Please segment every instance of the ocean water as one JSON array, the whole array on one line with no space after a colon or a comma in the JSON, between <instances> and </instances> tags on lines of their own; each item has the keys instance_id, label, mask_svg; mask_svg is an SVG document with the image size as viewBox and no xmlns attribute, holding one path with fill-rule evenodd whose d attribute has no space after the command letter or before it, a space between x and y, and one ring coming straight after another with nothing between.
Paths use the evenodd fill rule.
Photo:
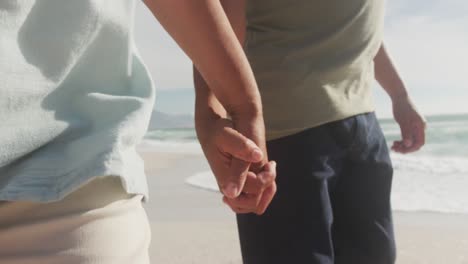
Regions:
<instances>
[{"instance_id":1,"label":"ocean water","mask_svg":"<svg viewBox=\"0 0 468 264\"><path fill-rule=\"evenodd\" d=\"M445 115L428 117L428 122L426 144L419 152L407 155L392 153L392 161L395 169L393 186L392 201L394 209L406 211L428 211L458 213L468 213L468 114L464 115ZM146 136L143 146L159 151L201 153L201 149L196 140L195 130L187 127L182 129L168 129L149 131ZM216 191L217 186L211 173L207 171L192 175L186 182L196 187ZM399 126L392 120L383 118L380 122L389 145L400 137Z\"/></svg>"}]
</instances>

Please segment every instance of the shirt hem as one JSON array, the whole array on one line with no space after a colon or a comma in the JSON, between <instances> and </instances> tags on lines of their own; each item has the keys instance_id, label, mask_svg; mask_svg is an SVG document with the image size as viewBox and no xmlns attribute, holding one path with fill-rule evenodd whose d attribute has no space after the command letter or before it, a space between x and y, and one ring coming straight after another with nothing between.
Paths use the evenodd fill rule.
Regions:
<instances>
[{"instance_id":1,"label":"shirt hem","mask_svg":"<svg viewBox=\"0 0 468 264\"><path fill-rule=\"evenodd\" d=\"M57 183L54 185L43 185L35 187L31 187L13 191L3 190L0 194L0 201L28 201L45 203L59 201L71 193L95 179L101 177L119 177L122 183L123 189L129 194L139 194L143 195L143 201L147 202L149 197L146 179L146 175L143 169L134 168L134 166L130 166L133 168L126 168L127 165L120 161L109 161L108 159L104 159L99 162L93 163L95 164L92 168L76 173L72 173L62 176L71 179L63 183ZM132 175L128 175L130 171ZM13 185L10 189L14 189ZM138 184L135 182L141 182Z\"/></svg>"},{"instance_id":2,"label":"shirt hem","mask_svg":"<svg viewBox=\"0 0 468 264\"><path fill-rule=\"evenodd\" d=\"M362 110L350 113L340 113L330 117L317 122L311 122L309 125L301 127L282 130L272 131L266 131L266 137L267 141L270 141L290 136L296 134L300 133L308 129L320 126L329 123L345 119L354 116L362 114L370 113L375 111L375 108L369 108L371 109Z\"/></svg>"}]
</instances>

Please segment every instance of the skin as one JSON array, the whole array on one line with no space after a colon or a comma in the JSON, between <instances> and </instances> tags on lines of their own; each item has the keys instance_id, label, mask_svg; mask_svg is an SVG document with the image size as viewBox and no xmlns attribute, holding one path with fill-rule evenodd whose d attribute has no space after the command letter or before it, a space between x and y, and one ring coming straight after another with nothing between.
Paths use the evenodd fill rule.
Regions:
<instances>
[{"instance_id":1,"label":"skin","mask_svg":"<svg viewBox=\"0 0 468 264\"><path fill-rule=\"evenodd\" d=\"M250 212L259 214L263 214L273 197L276 191L276 185L274 181L276 176L275 169L277 165L273 162L267 162L264 145L260 140L264 140L264 132L263 123L258 126L252 125L250 131L244 133L255 139L263 146L262 150L256 158L253 157L251 149L256 146L255 142L237 131L234 127L234 122L227 118L227 113L208 87L196 70L194 70L194 76L196 91L196 102L195 119L197 134L205 155L217 180L220 190L228 183L241 179L241 175L245 172L245 184L241 185L242 193L237 197L249 206L240 205L235 208L234 212ZM258 164L262 167L261 171L257 174L245 170L251 163Z\"/></svg>"},{"instance_id":2,"label":"skin","mask_svg":"<svg viewBox=\"0 0 468 264\"><path fill-rule=\"evenodd\" d=\"M425 137L426 119L418 112L409 95L405 85L390 57L386 49L384 44L382 44L374 60L375 70L375 77L378 82L391 98L394 118L400 127L402 139L394 142L392 148L396 152L404 154L414 152L420 149L425 143Z\"/></svg>"},{"instance_id":3,"label":"skin","mask_svg":"<svg viewBox=\"0 0 468 264\"><path fill-rule=\"evenodd\" d=\"M267 157L265 139L265 129L263 123L257 122L247 127L238 127L234 117L231 122L227 117L232 115L230 112L223 108L223 104L219 102L215 92L209 84L204 79L195 65L194 70L194 79L196 95L196 103L195 116L197 132L199 139L202 144L206 156L217 179L218 183L222 190L224 182L228 182L234 177L239 178L239 169L237 168L238 160L232 159L229 155L225 155L224 159L218 159L220 150L216 148L213 142L216 136L213 136L211 131L221 131L218 129L209 128L216 124L222 127L229 128L233 127L251 140L262 149L264 159L250 167L251 171L241 178L246 177L246 183L242 187L242 193L237 197L231 197L227 196L223 197L223 201L230 206L233 211L237 213L250 213L263 214L273 198L276 192L275 173L276 164L272 162L267 163ZM244 38L245 20L243 16L245 8L243 1L222 1L222 5L225 11L231 25L238 38L238 43L242 43ZM235 164L234 168L229 169L229 164ZM244 170L245 164L240 166ZM233 135L232 140L235 140ZM243 135L236 135L239 137Z\"/></svg>"},{"instance_id":4,"label":"skin","mask_svg":"<svg viewBox=\"0 0 468 264\"><path fill-rule=\"evenodd\" d=\"M257 180L256 187L260 181L270 185L276 174L273 162L267 163L265 152L264 126L261 101L257 86L252 71L242 48L234 32L219 0L146 0L145 3L161 24L190 58L198 69L195 78L208 84L210 95L202 96L197 96L198 113L196 117L199 139L209 162L217 178L221 190L226 197L235 198L240 196L246 181L251 182L254 175ZM265 166L263 173L256 175L248 171L253 163L257 163L261 166ZM223 112L211 111L223 108ZM217 102L212 103L215 97Z\"/></svg>"},{"instance_id":5,"label":"skin","mask_svg":"<svg viewBox=\"0 0 468 264\"><path fill-rule=\"evenodd\" d=\"M395 152L404 153L410 153L418 150L425 144L425 132L426 122L423 116L417 110L413 103L401 78L386 49L383 43L374 59L375 71L375 78L390 97L392 101L394 118L401 128L402 139L394 142L392 148ZM246 27L245 18L245 0L238 0L234 1L224 0L222 4L240 43L244 43ZM224 197L224 202L230 206L233 211L239 213L248 212L255 209L254 203L245 201L247 199ZM202 95L208 97L212 95L208 94ZM215 110L221 113L222 109ZM276 184L272 188L276 189ZM205 88L198 87L201 90Z\"/></svg>"}]
</instances>

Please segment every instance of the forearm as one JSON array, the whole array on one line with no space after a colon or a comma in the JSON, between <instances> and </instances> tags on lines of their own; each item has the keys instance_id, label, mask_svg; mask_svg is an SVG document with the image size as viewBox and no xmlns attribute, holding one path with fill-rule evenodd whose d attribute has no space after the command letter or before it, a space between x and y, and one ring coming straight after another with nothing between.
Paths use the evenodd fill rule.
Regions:
<instances>
[{"instance_id":1,"label":"forearm","mask_svg":"<svg viewBox=\"0 0 468 264\"><path fill-rule=\"evenodd\" d=\"M195 124L198 140L203 144L206 140L206 138L209 134L211 128L209 124L213 124L216 119L223 118L227 118L227 112L211 91L206 83L194 65L193 74L195 90Z\"/></svg>"},{"instance_id":2,"label":"forearm","mask_svg":"<svg viewBox=\"0 0 468 264\"><path fill-rule=\"evenodd\" d=\"M233 127L239 132L254 142L259 147L263 150L265 156L266 158L265 131L262 115L246 115L241 118L235 119L232 118L208 86L196 68L194 66L194 77L195 93L196 97L195 102L195 125L198 139L202 145L209 140L212 130L215 129L212 124L216 124L218 119L233 119Z\"/></svg>"},{"instance_id":3,"label":"forearm","mask_svg":"<svg viewBox=\"0 0 468 264\"><path fill-rule=\"evenodd\" d=\"M385 90L392 100L395 100L399 98L406 98L408 95L405 85L397 70L396 66L393 63L390 56L387 51L383 42L377 54L374 59L375 77L378 82L384 90Z\"/></svg>"},{"instance_id":4,"label":"forearm","mask_svg":"<svg viewBox=\"0 0 468 264\"><path fill-rule=\"evenodd\" d=\"M214 117L216 118L223 117L232 117L234 121L236 121L237 116L235 112L230 111L218 97L215 87L205 81L196 66L194 66L194 80L196 95L196 121L198 128L199 137L203 137L202 126L206 121ZM239 44L241 48L244 41L246 23L245 25L245 0L239 0L234 1L230 0L225 0L220 2L229 21L229 26L234 32ZM259 135L251 134L255 131L263 131L262 129L258 130L258 125L259 121L263 127L263 118L260 111L258 115L242 116L244 127L237 127L235 128L261 146L263 145L264 135ZM246 99L250 95L237 92L236 96ZM235 125L240 123L239 122L234 122Z\"/></svg>"},{"instance_id":5,"label":"forearm","mask_svg":"<svg viewBox=\"0 0 468 264\"><path fill-rule=\"evenodd\" d=\"M223 10L219 0L146 0L146 3L163 26L192 60L214 94L233 118L239 115L244 116L261 115L261 103L260 98L254 77L242 48L235 35Z\"/></svg>"}]
</instances>

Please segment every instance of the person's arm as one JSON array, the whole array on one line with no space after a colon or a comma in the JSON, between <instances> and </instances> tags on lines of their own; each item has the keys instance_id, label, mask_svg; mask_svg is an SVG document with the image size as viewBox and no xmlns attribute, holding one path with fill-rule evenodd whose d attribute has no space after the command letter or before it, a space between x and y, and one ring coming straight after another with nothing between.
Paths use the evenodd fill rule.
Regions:
<instances>
[{"instance_id":1,"label":"person's arm","mask_svg":"<svg viewBox=\"0 0 468 264\"><path fill-rule=\"evenodd\" d=\"M146 4L155 16L183 50L191 58L203 79L207 82L214 95L220 103L232 120L236 131L248 136L255 136L255 131L260 130L264 127L260 97L253 74L241 46L237 40L219 0L145 0ZM234 158L232 162L233 171L243 171L241 177L237 177L231 182L222 187L223 193L230 197L237 197L240 193L246 180L249 164ZM251 161L264 159L260 150L260 157L254 153ZM251 144L249 150L243 150L258 153ZM198 122L208 127L208 122ZM204 139L202 135L200 143L204 144Z\"/></svg>"},{"instance_id":2,"label":"person's arm","mask_svg":"<svg viewBox=\"0 0 468 264\"><path fill-rule=\"evenodd\" d=\"M231 207L231 209L237 213L246 213L253 212L259 214L264 212L271 201L276 191L276 186L274 179L276 174L275 169L275 163L267 162L265 141L263 119L248 123L246 127L239 129L243 134L230 133L231 125L237 129L235 119L233 123L227 119L229 115L203 78L194 64L194 80L196 95L196 104L195 115L197 134L200 141L204 147L204 152L208 159L219 184L221 188L227 182L233 182L236 178L243 182L245 178L246 183L241 187L243 192L249 192L248 196L245 193L234 199L226 197L222 200ZM224 141L237 142L238 147L242 145L247 146L247 137L262 149L264 158L262 162L258 165L258 169L266 164L263 171L257 175L247 172L246 168L248 157L242 157L242 152L238 152L238 157L232 157L234 162L228 162L222 158L230 155L220 155L216 142L216 138L224 139ZM244 43L245 27L245 0L237 0L235 1L227 0L221 2L231 25L240 43ZM225 164L237 165L238 168L229 168ZM251 151L244 151L243 154L248 153ZM226 146L231 144L221 144Z\"/></svg>"},{"instance_id":3,"label":"person's arm","mask_svg":"<svg viewBox=\"0 0 468 264\"><path fill-rule=\"evenodd\" d=\"M239 43L219 0L145 0L146 4L162 25L191 59L213 92L233 119L254 118L262 115L262 110L260 97L253 74L242 48Z\"/></svg>"},{"instance_id":4,"label":"person's arm","mask_svg":"<svg viewBox=\"0 0 468 264\"><path fill-rule=\"evenodd\" d=\"M394 142L392 149L401 153L407 153L419 150L425 144L425 132L426 122L424 118L417 110L412 102L405 85L401 77L391 59L386 49L384 44L382 44L374 60L375 70L375 76L377 81L387 93L391 99L392 103L394 117L398 124L399 124L402 135L402 140Z\"/></svg>"},{"instance_id":5,"label":"person's arm","mask_svg":"<svg viewBox=\"0 0 468 264\"><path fill-rule=\"evenodd\" d=\"M196 121L199 121L199 124L203 124L204 119L214 114L223 118L228 118L229 115L214 93L215 87L209 86L200 73L198 68L195 64L193 68L196 99ZM221 0L221 4L229 22L229 27L231 27L235 34L240 45L244 42L245 28L245 0L231 1L230 0L226 1ZM203 126L200 126L200 137L203 138L204 136ZM257 138L253 140L259 141Z\"/></svg>"}]
</instances>

